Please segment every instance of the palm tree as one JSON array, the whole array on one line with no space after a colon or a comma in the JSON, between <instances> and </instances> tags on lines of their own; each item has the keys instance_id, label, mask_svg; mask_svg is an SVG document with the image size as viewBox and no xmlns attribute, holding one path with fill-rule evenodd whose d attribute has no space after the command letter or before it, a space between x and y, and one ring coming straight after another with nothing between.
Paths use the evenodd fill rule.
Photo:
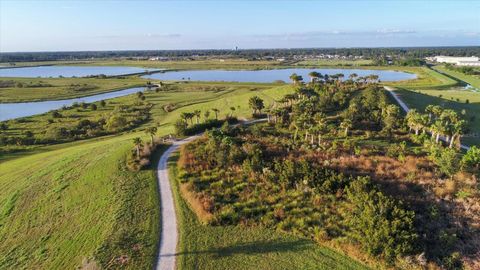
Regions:
<instances>
[{"instance_id":1,"label":"palm tree","mask_svg":"<svg viewBox=\"0 0 480 270\"><path fill-rule=\"evenodd\" d=\"M406 118L408 127L409 125L410 130L415 130L415 134L417 135L419 134L419 130L423 127L423 123L422 115L415 110L417 109L412 109L407 113Z\"/></svg>"},{"instance_id":2,"label":"palm tree","mask_svg":"<svg viewBox=\"0 0 480 270\"><path fill-rule=\"evenodd\" d=\"M314 119L316 126L315 124L314 132L317 133L318 137L318 145L320 145L321 141L321 137L323 132L325 131L326 125L326 115L323 113L317 113L316 115L315 113Z\"/></svg>"},{"instance_id":3,"label":"palm tree","mask_svg":"<svg viewBox=\"0 0 480 270\"><path fill-rule=\"evenodd\" d=\"M151 143L152 147L154 143L154 135L156 134L157 130L157 128L155 127L148 127L145 131L145 133L151 137Z\"/></svg>"},{"instance_id":4,"label":"palm tree","mask_svg":"<svg viewBox=\"0 0 480 270\"><path fill-rule=\"evenodd\" d=\"M249 105L252 110L252 113L255 114L258 112L261 113L261 112L264 107L264 103L262 99L257 96L254 96L249 99Z\"/></svg>"},{"instance_id":5,"label":"palm tree","mask_svg":"<svg viewBox=\"0 0 480 270\"><path fill-rule=\"evenodd\" d=\"M201 113L201 111L199 110L194 110L193 115L195 115L196 119L196 123L199 124Z\"/></svg>"},{"instance_id":6,"label":"palm tree","mask_svg":"<svg viewBox=\"0 0 480 270\"><path fill-rule=\"evenodd\" d=\"M295 85L303 80L302 76L300 76L295 73L294 73L289 77L294 85Z\"/></svg>"},{"instance_id":7,"label":"palm tree","mask_svg":"<svg viewBox=\"0 0 480 270\"><path fill-rule=\"evenodd\" d=\"M142 139L139 137L134 138L133 140L136 150L137 159L140 159L140 148L142 145Z\"/></svg>"},{"instance_id":8,"label":"palm tree","mask_svg":"<svg viewBox=\"0 0 480 270\"><path fill-rule=\"evenodd\" d=\"M458 120L460 121L456 121L453 126L453 133L450 142L449 147L451 148L453 145L455 139L458 139L460 142L461 136L464 132L467 126L467 122L464 120Z\"/></svg>"},{"instance_id":9,"label":"palm tree","mask_svg":"<svg viewBox=\"0 0 480 270\"><path fill-rule=\"evenodd\" d=\"M311 80L309 81L312 83L313 83L318 80L321 76L321 74L319 72L313 71L308 74Z\"/></svg>"},{"instance_id":10,"label":"palm tree","mask_svg":"<svg viewBox=\"0 0 480 270\"><path fill-rule=\"evenodd\" d=\"M190 112L188 113L187 114L188 118L190 121L191 125L193 125L193 119L195 115L194 113Z\"/></svg>"},{"instance_id":11,"label":"palm tree","mask_svg":"<svg viewBox=\"0 0 480 270\"><path fill-rule=\"evenodd\" d=\"M208 110L207 109L204 113L204 117L205 121L207 121L210 115L210 111Z\"/></svg>"},{"instance_id":12,"label":"palm tree","mask_svg":"<svg viewBox=\"0 0 480 270\"><path fill-rule=\"evenodd\" d=\"M215 114L215 119L218 120L218 113L221 111L219 109L215 108L212 109L212 110Z\"/></svg>"},{"instance_id":13,"label":"palm tree","mask_svg":"<svg viewBox=\"0 0 480 270\"><path fill-rule=\"evenodd\" d=\"M346 137L348 136L348 132L353 126L353 124L351 120L349 119L345 119L341 122L340 126L343 130L344 128L344 136Z\"/></svg>"},{"instance_id":14,"label":"palm tree","mask_svg":"<svg viewBox=\"0 0 480 270\"><path fill-rule=\"evenodd\" d=\"M358 74L354 73L353 73L349 75L349 80L350 78L353 82L358 76Z\"/></svg>"},{"instance_id":15,"label":"palm tree","mask_svg":"<svg viewBox=\"0 0 480 270\"><path fill-rule=\"evenodd\" d=\"M188 122L190 115L188 112L182 112L180 116L183 121L187 123L188 123Z\"/></svg>"},{"instance_id":16,"label":"palm tree","mask_svg":"<svg viewBox=\"0 0 480 270\"><path fill-rule=\"evenodd\" d=\"M231 108L230 106L230 110L231 112L230 117L233 117L233 114L236 109L236 108L232 106Z\"/></svg>"}]
</instances>

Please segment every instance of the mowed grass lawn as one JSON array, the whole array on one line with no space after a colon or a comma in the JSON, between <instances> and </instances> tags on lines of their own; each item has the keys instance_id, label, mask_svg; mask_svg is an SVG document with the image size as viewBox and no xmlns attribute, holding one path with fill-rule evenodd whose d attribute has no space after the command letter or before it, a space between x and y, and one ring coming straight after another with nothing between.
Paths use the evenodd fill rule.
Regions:
<instances>
[{"instance_id":1,"label":"mowed grass lawn","mask_svg":"<svg viewBox=\"0 0 480 270\"><path fill-rule=\"evenodd\" d=\"M404 81L392 82L384 83L387 85L397 87L410 89L425 90L448 89L457 85L457 81L454 80L434 70L427 67L402 67L397 70L405 71L417 74L417 79Z\"/></svg>"},{"instance_id":2,"label":"mowed grass lawn","mask_svg":"<svg viewBox=\"0 0 480 270\"><path fill-rule=\"evenodd\" d=\"M459 72L447 69L445 66L435 66L434 69L435 69L456 78L469 84L478 89L480 89L480 76L478 75L469 75Z\"/></svg>"},{"instance_id":3,"label":"mowed grass lawn","mask_svg":"<svg viewBox=\"0 0 480 270\"><path fill-rule=\"evenodd\" d=\"M243 270L250 269L356 269L368 269L368 268L346 256L325 247L321 246L310 240L260 227L249 228L240 226L216 226L202 225L181 196L179 189L179 181L176 177L176 164L178 153L169 161L170 179L174 193L179 223L180 242L178 248L177 269L181 270L192 269Z\"/></svg>"},{"instance_id":4,"label":"mowed grass lawn","mask_svg":"<svg viewBox=\"0 0 480 270\"><path fill-rule=\"evenodd\" d=\"M122 79L116 78L101 79L99 78L6 78L0 78L0 83L13 82L13 85L6 87L0 87L0 103L22 102L33 101L56 100L73 98L103 93L127 88L146 85L147 80L136 76L130 76Z\"/></svg>"},{"instance_id":5,"label":"mowed grass lawn","mask_svg":"<svg viewBox=\"0 0 480 270\"><path fill-rule=\"evenodd\" d=\"M118 137L83 143L44 153L36 154L1 163L0 188L0 269L73 269L82 265L86 260L95 256L98 263L105 265L123 255L129 259L126 269L145 269L152 268L158 237L158 221L159 217L157 187L153 170L134 173L125 170L124 161L126 154L132 147L130 138Z\"/></svg>"}]
</instances>

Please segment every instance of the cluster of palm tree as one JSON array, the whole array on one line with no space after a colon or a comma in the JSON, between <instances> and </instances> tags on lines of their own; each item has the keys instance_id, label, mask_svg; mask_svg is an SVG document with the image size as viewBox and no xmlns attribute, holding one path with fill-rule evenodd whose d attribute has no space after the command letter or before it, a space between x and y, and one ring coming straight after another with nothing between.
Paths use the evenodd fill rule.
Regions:
<instances>
[{"instance_id":1,"label":"cluster of palm tree","mask_svg":"<svg viewBox=\"0 0 480 270\"><path fill-rule=\"evenodd\" d=\"M330 75L326 74L322 74L316 71L311 71L308 75L310 78L310 84L321 83L336 82L337 84L341 82L345 77L345 75L341 73ZM368 83L375 83L379 82L379 76L374 74L363 77L358 76L355 72L349 75L348 81L365 84ZM303 77L295 73L294 73L289 77L294 85L298 85L303 83Z\"/></svg>"},{"instance_id":2,"label":"cluster of palm tree","mask_svg":"<svg viewBox=\"0 0 480 270\"><path fill-rule=\"evenodd\" d=\"M141 149L144 145L143 140L139 137L135 137L133 140L134 145L136 153L137 159L140 159L140 151ZM150 136L151 140L150 145L153 146L154 144L154 137L158 130L157 127L149 127L145 129L145 133L149 136Z\"/></svg>"},{"instance_id":3,"label":"cluster of palm tree","mask_svg":"<svg viewBox=\"0 0 480 270\"><path fill-rule=\"evenodd\" d=\"M454 111L450 109L444 109L437 105L428 105L423 114L414 109L410 110L407 114L406 118L408 127L412 130L414 130L417 136L421 130L424 133L429 132L434 140L438 143L441 137L449 144L449 148L453 146L455 141L460 139L466 130L467 123Z\"/></svg>"},{"instance_id":4,"label":"cluster of palm tree","mask_svg":"<svg viewBox=\"0 0 480 270\"><path fill-rule=\"evenodd\" d=\"M200 120L202 115L202 111L200 110L195 110L192 112L182 112L180 116L181 120L188 124L189 123L189 121L192 126L194 123L194 118L195 120L195 124L200 124ZM214 113L216 121L217 119L218 121L218 115L220 111L220 110L216 108L212 108L211 110L206 110L203 115L205 121L208 120L208 119L210 115L210 111ZM230 108L231 112L232 116L235 109L236 108L232 107Z\"/></svg>"}]
</instances>

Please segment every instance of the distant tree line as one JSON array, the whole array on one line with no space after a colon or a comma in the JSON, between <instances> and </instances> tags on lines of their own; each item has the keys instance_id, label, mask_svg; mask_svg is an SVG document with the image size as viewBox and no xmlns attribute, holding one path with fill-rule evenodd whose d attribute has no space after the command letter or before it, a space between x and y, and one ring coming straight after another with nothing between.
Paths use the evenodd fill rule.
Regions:
<instances>
[{"instance_id":1,"label":"distant tree line","mask_svg":"<svg viewBox=\"0 0 480 270\"><path fill-rule=\"evenodd\" d=\"M362 56L366 58L375 59L390 56L395 58L404 59L421 58L429 56L438 55L465 56L480 55L480 46L472 46L470 47L416 47L368 48L305 48L283 49L273 49L217 50L149 50L127 51L86 51L64 52L22 52L0 53L0 62L50 61L65 60L85 60L95 58L135 58L159 56L159 57L180 58L199 56L211 56L234 57L252 59L267 57L283 57L287 58L300 55L309 56L325 54L344 56Z\"/></svg>"}]
</instances>

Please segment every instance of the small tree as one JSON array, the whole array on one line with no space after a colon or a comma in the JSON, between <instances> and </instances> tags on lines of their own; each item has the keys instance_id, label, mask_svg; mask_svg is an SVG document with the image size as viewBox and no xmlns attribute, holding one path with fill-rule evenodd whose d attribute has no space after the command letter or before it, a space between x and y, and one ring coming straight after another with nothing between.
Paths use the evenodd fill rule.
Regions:
<instances>
[{"instance_id":1,"label":"small tree","mask_svg":"<svg viewBox=\"0 0 480 270\"><path fill-rule=\"evenodd\" d=\"M100 106L103 107L107 106L106 105L106 102L103 100L100 101Z\"/></svg>"},{"instance_id":2,"label":"small tree","mask_svg":"<svg viewBox=\"0 0 480 270\"><path fill-rule=\"evenodd\" d=\"M184 121L180 119L179 119L175 122L174 126L175 130L175 134L182 136L186 135L187 127L187 123Z\"/></svg>"},{"instance_id":3,"label":"small tree","mask_svg":"<svg viewBox=\"0 0 480 270\"><path fill-rule=\"evenodd\" d=\"M215 115L215 119L218 120L218 112L219 114L220 110L216 108L213 108L212 111L213 111Z\"/></svg>"},{"instance_id":4,"label":"small tree","mask_svg":"<svg viewBox=\"0 0 480 270\"><path fill-rule=\"evenodd\" d=\"M413 251L415 242L418 237L414 228L415 212L403 209L402 204L388 197L382 193L373 185L368 177L354 179L346 190L346 196L349 207L345 212L345 224L348 229L346 233L350 238L359 243L368 254L375 256L383 256L386 260L391 262L398 256L407 255Z\"/></svg>"},{"instance_id":5,"label":"small tree","mask_svg":"<svg viewBox=\"0 0 480 270\"><path fill-rule=\"evenodd\" d=\"M199 124L200 120L201 112L200 110L196 110L192 113L195 115L196 119L196 123Z\"/></svg>"},{"instance_id":6,"label":"small tree","mask_svg":"<svg viewBox=\"0 0 480 270\"><path fill-rule=\"evenodd\" d=\"M157 131L157 127L149 127L145 130L146 134L148 134L151 138L151 144L153 147L154 141L154 135L155 135Z\"/></svg>"},{"instance_id":7,"label":"small tree","mask_svg":"<svg viewBox=\"0 0 480 270\"><path fill-rule=\"evenodd\" d=\"M142 139L139 137L137 137L133 139L133 141L135 146L137 159L140 159L140 148L142 145Z\"/></svg>"},{"instance_id":8,"label":"small tree","mask_svg":"<svg viewBox=\"0 0 480 270\"><path fill-rule=\"evenodd\" d=\"M257 112L261 113L261 112L264 107L264 103L262 99L257 96L254 96L249 99L249 105L252 110L252 114L254 114L254 116Z\"/></svg>"},{"instance_id":9,"label":"small tree","mask_svg":"<svg viewBox=\"0 0 480 270\"><path fill-rule=\"evenodd\" d=\"M383 122L384 126L383 129L386 133L390 135L394 128L398 126L400 115L400 111L398 106L394 105L388 105L385 109L383 115Z\"/></svg>"},{"instance_id":10,"label":"small tree","mask_svg":"<svg viewBox=\"0 0 480 270\"><path fill-rule=\"evenodd\" d=\"M204 113L204 118L205 120L203 121L207 121L210 115L210 111L208 110L207 109Z\"/></svg>"},{"instance_id":11,"label":"small tree","mask_svg":"<svg viewBox=\"0 0 480 270\"><path fill-rule=\"evenodd\" d=\"M349 128L350 130L353 126L353 124L351 120L349 119L345 119L341 122L340 126L343 130L344 128L344 136L346 137L348 136Z\"/></svg>"},{"instance_id":12,"label":"small tree","mask_svg":"<svg viewBox=\"0 0 480 270\"><path fill-rule=\"evenodd\" d=\"M91 110L95 111L96 109L97 111L97 105L92 103L90 106Z\"/></svg>"},{"instance_id":13,"label":"small tree","mask_svg":"<svg viewBox=\"0 0 480 270\"><path fill-rule=\"evenodd\" d=\"M472 146L463 157L462 160L462 168L466 170L479 172L480 170L480 148L476 147L477 146Z\"/></svg>"},{"instance_id":14,"label":"small tree","mask_svg":"<svg viewBox=\"0 0 480 270\"><path fill-rule=\"evenodd\" d=\"M105 124L106 129L110 131L118 131L122 129L126 126L127 122L127 121L123 116L116 114L112 114L107 120Z\"/></svg>"}]
</instances>

